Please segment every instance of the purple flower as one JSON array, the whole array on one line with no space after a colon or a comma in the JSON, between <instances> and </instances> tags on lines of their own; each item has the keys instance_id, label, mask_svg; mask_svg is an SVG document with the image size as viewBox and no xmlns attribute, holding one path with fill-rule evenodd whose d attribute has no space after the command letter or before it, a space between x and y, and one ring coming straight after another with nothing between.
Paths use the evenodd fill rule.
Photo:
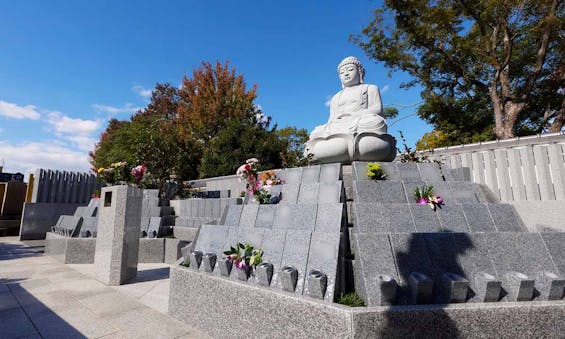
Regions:
<instances>
[{"instance_id":1,"label":"purple flower","mask_svg":"<svg viewBox=\"0 0 565 339\"><path fill-rule=\"evenodd\" d=\"M436 204L440 205L440 206L444 204L444 201L442 197L438 196L436 196L435 199Z\"/></svg>"},{"instance_id":2,"label":"purple flower","mask_svg":"<svg viewBox=\"0 0 565 339\"><path fill-rule=\"evenodd\" d=\"M237 261L236 266L237 268L245 270L246 268L247 270L247 266L246 264L243 260L238 262Z\"/></svg>"},{"instance_id":3,"label":"purple flower","mask_svg":"<svg viewBox=\"0 0 565 339\"><path fill-rule=\"evenodd\" d=\"M233 262L233 259L231 255L228 255L226 259L231 262L232 260Z\"/></svg>"},{"instance_id":4,"label":"purple flower","mask_svg":"<svg viewBox=\"0 0 565 339\"><path fill-rule=\"evenodd\" d=\"M417 204L419 204L424 205L429 203L427 202L429 202L427 198L421 198L417 200Z\"/></svg>"}]
</instances>

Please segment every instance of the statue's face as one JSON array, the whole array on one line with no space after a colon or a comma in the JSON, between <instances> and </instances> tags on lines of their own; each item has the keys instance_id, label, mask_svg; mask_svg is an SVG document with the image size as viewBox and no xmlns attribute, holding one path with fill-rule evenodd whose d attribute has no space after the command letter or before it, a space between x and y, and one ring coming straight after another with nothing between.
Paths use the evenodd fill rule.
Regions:
<instances>
[{"instance_id":1,"label":"statue's face","mask_svg":"<svg viewBox=\"0 0 565 339\"><path fill-rule=\"evenodd\" d=\"M349 87L357 85L360 83L360 74L357 66L353 64L349 64L342 66L339 70L339 76L343 86L345 87Z\"/></svg>"}]
</instances>

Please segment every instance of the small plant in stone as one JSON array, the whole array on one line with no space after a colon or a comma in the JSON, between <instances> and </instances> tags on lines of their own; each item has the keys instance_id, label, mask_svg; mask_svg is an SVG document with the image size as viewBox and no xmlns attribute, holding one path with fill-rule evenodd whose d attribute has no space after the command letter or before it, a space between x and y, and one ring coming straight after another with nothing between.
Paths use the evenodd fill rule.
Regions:
<instances>
[{"instance_id":1,"label":"small plant in stone","mask_svg":"<svg viewBox=\"0 0 565 339\"><path fill-rule=\"evenodd\" d=\"M414 197L417 204L427 205L435 211L437 207L444 205L444 199L439 196L434 196L434 190L433 186L429 185L425 185L421 187L416 187L414 193Z\"/></svg>"},{"instance_id":2,"label":"small plant in stone","mask_svg":"<svg viewBox=\"0 0 565 339\"><path fill-rule=\"evenodd\" d=\"M367 166L367 176L369 179L376 180L385 180L386 178L386 174L379 163L368 163Z\"/></svg>"},{"instance_id":3,"label":"small plant in stone","mask_svg":"<svg viewBox=\"0 0 565 339\"><path fill-rule=\"evenodd\" d=\"M234 263L235 267L243 270L247 270L251 268L254 268L262 262L262 258L263 250L258 248L254 248L254 246L247 244L238 243L234 246L231 246L229 250L223 252L228 260Z\"/></svg>"}]
</instances>

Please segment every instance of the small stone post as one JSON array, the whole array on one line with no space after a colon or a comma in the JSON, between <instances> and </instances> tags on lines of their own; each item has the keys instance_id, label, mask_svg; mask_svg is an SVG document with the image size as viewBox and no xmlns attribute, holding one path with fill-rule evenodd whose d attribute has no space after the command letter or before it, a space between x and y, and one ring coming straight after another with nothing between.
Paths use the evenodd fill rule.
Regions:
<instances>
[{"instance_id":1,"label":"small stone post","mask_svg":"<svg viewBox=\"0 0 565 339\"><path fill-rule=\"evenodd\" d=\"M123 185L102 188L99 210L98 233L97 237L94 263L95 265L96 279L108 285L119 285L135 277L137 273L139 242L139 233L141 218L141 210L143 194L143 190L133 187Z\"/></svg>"}]
</instances>

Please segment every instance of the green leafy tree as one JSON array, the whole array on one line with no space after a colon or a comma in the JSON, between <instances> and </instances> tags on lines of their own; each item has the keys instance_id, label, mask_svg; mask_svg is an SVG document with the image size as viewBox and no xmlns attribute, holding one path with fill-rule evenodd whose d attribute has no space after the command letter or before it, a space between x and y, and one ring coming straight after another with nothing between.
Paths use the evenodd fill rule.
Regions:
<instances>
[{"instance_id":1,"label":"green leafy tree","mask_svg":"<svg viewBox=\"0 0 565 339\"><path fill-rule=\"evenodd\" d=\"M310 138L306 129L297 129L296 127L289 126L276 130L280 140L282 141L285 147L281 154L282 167L295 167L308 165L307 164L308 159L304 157L304 152L305 144L308 140Z\"/></svg>"},{"instance_id":2,"label":"green leafy tree","mask_svg":"<svg viewBox=\"0 0 565 339\"><path fill-rule=\"evenodd\" d=\"M389 69L406 71L413 79L403 86L422 85L422 96L426 103L419 109L419 115L444 132L471 130L475 134L484 136L486 128L492 128L496 137L502 139L534 131L560 131L564 123L565 105L563 59L565 48L563 43L565 24L564 5L562 0L526 0L518 1L496 0L447 0L443 1L421 0L400 1L384 0L382 7L375 10L373 19L360 35L352 36L352 40L361 46L370 58L384 62Z\"/></svg>"},{"instance_id":3,"label":"green leafy tree","mask_svg":"<svg viewBox=\"0 0 565 339\"><path fill-rule=\"evenodd\" d=\"M246 120L232 119L228 120L226 126L214 137L207 143L203 153L200 169L200 176L202 178L235 174L236 170L240 166L249 158L259 158L262 168L269 169L282 167L282 163L280 155L286 150L287 144L279 138L275 128L269 128L268 124L259 122L254 117Z\"/></svg>"}]
</instances>

